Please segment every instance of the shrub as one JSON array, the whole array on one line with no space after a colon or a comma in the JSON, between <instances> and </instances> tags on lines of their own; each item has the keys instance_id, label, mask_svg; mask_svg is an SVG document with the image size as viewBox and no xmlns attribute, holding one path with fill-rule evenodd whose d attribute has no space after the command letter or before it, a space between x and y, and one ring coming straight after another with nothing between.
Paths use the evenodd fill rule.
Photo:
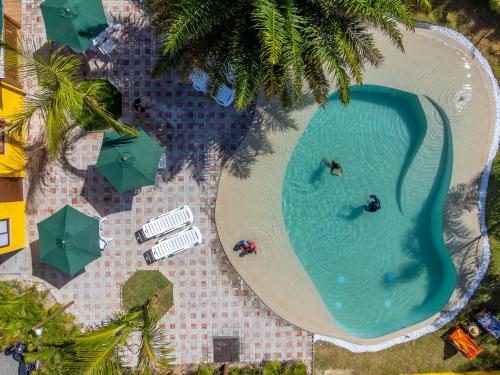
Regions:
<instances>
[{"instance_id":1,"label":"shrub","mask_svg":"<svg viewBox=\"0 0 500 375\"><path fill-rule=\"evenodd\" d=\"M90 79L85 81L80 85L80 89L87 90L92 85L98 83L101 87L99 91L98 99L103 108L110 112L115 119L119 119L122 114L122 94L109 80L101 79ZM81 127L88 131L97 130L105 130L105 129L93 113L88 112L84 112L79 121Z\"/></svg>"},{"instance_id":2,"label":"shrub","mask_svg":"<svg viewBox=\"0 0 500 375\"><path fill-rule=\"evenodd\" d=\"M212 368L207 364L200 364L197 369L195 373L195 375L210 375L214 374L214 372Z\"/></svg>"},{"instance_id":3,"label":"shrub","mask_svg":"<svg viewBox=\"0 0 500 375\"><path fill-rule=\"evenodd\" d=\"M122 288L122 304L127 309L132 309L135 307L143 305L148 299L154 296L158 301L153 310L155 314L161 317L173 306L173 284L162 274L156 270L141 270L135 272L124 284Z\"/></svg>"},{"instance_id":4,"label":"shrub","mask_svg":"<svg viewBox=\"0 0 500 375\"><path fill-rule=\"evenodd\" d=\"M261 369L258 367L251 366L247 366L245 367L234 367L229 370L229 375L261 375L262 373Z\"/></svg>"},{"instance_id":5,"label":"shrub","mask_svg":"<svg viewBox=\"0 0 500 375\"><path fill-rule=\"evenodd\" d=\"M281 362L277 361L271 361L265 363L263 371L263 375L280 375L281 371Z\"/></svg>"},{"instance_id":6,"label":"shrub","mask_svg":"<svg viewBox=\"0 0 500 375\"><path fill-rule=\"evenodd\" d=\"M290 367L286 368L284 372L282 373L285 375L307 375L307 369L306 365L303 362L299 361L295 361Z\"/></svg>"},{"instance_id":7,"label":"shrub","mask_svg":"<svg viewBox=\"0 0 500 375\"><path fill-rule=\"evenodd\" d=\"M489 0L489 6L491 10L497 13L500 13L500 0Z\"/></svg>"}]
</instances>

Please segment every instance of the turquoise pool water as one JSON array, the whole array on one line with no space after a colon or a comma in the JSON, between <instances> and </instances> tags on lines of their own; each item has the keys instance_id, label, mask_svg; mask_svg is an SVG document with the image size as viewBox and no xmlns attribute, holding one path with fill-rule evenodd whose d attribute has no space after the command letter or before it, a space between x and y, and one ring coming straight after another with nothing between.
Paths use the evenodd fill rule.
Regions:
<instances>
[{"instance_id":1,"label":"turquoise pool water","mask_svg":"<svg viewBox=\"0 0 500 375\"><path fill-rule=\"evenodd\" d=\"M294 251L319 292L335 321L351 336L372 339L419 322L439 311L449 299L456 282L455 269L444 245L442 230L442 213L445 196L449 186L452 164L452 146L448 121L443 111L430 99L385 87L367 85L354 87L350 105L344 106L332 95L326 107L317 110L301 137L288 163L282 188L282 206L287 232ZM332 177L322 162L324 158L333 159L344 167L345 172L342 177ZM381 199L382 209L374 214L364 210L365 196L375 194Z\"/></svg>"}]
</instances>

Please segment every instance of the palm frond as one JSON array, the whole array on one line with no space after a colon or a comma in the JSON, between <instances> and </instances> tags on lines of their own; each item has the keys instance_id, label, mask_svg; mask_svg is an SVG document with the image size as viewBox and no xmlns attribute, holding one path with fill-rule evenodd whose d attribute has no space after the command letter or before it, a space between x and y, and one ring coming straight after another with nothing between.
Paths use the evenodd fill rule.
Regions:
<instances>
[{"instance_id":1,"label":"palm frond","mask_svg":"<svg viewBox=\"0 0 500 375\"><path fill-rule=\"evenodd\" d=\"M326 103L329 87L328 77L333 76L335 86L339 91L342 102L347 103L349 99L351 78L362 84L364 63L379 65L384 56L377 49L370 29L378 29L389 38L394 45L403 51L403 35L400 29L401 24L411 30L415 26L411 11L415 6L424 5L430 0L245 0L238 1L224 0L210 0L202 2L195 0L147 0L148 10L164 35L164 57L159 58L155 67L155 75L171 71L177 64L181 64L183 70L197 68L209 71L213 86L221 80L218 64L225 64L228 59L235 73L235 108L243 108L253 102L261 88L269 100L278 97L285 106L301 97L304 79L319 104ZM207 66L207 60L215 61L216 65ZM161 8L156 11L151 4Z\"/></svg>"},{"instance_id":2,"label":"palm frond","mask_svg":"<svg viewBox=\"0 0 500 375\"><path fill-rule=\"evenodd\" d=\"M230 63L235 75L235 104L236 108L244 108L254 100L260 89L262 73L264 64L259 58L259 45L254 33L248 34L248 20L244 19L236 24L235 30L229 50Z\"/></svg>"},{"instance_id":3,"label":"palm frond","mask_svg":"<svg viewBox=\"0 0 500 375\"><path fill-rule=\"evenodd\" d=\"M314 54L310 52L306 52L303 56L305 64L304 75L310 89L313 95L316 102L322 105L326 104L327 99L329 91L329 82L325 76L321 62Z\"/></svg>"},{"instance_id":4,"label":"palm frond","mask_svg":"<svg viewBox=\"0 0 500 375\"><path fill-rule=\"evenodd\" d=\"M173 54L181 48L185 46L189 40L202 36L208 32L215 26L230 18L233 8L234 2L230 0L207 0L202 2L195 0L183 0L176 9L175 7L173 21L169 27L169 31L166 36L164 42L164 54Z\"/></svg>"},{"instance_id":5,"label":"palm frond","mask_svg":"<svg viewBox=\"0 0 500 375\"><path fill-rule=\"evenodd\" d=\"M170 354L172 351L165 342L165 335L163 330L158 325L159 317L155 314L152 300L148 300L142 307L141 346L139 352L137 368L140 372L147 373L151 373L160 368L167 368L172 366L172 362L176 358Z\"/></svg>"},{"instance_id":6,"label":"palm frond","mask_svg":"<svg viewBox=\"0 0 500 375\"><path fill-rule=\"evenodd\" d=\"M270 64L275 65L281 58L283 47L286 41L285 21L283 15L282 15L277 1L273 0L255 0L255 7L252 14L253 19L259 31L262 45L262 52L263 56Z\"/></svg>"},{"instance_id":7,"label":"palm frond","mask_svg":"<svg viewBox=\"0 0 500 375\"><path fill-rule=\"evenodd\" d=\"M82 63L78 58L70 54L64 54L62 47L50 53L46 51L39 53L33 53L34 45L29 43L23 44L19 47L9 45L3 41L0 41L0 46L10 52L9 56L17 61L16 65L22 75L36 79L40 87L39 91L26 97L24 109L16 112L8 119L12 122L8 127L8 131L19 133L25 128L29 132L31 121L37 116L45 122L45 134L46 148L53 157L58 154L70 131L78 125L78 120L86 113L91 113L105 127L112 128L123 134L137 135L136 131L114 119L112 115L99 104L98 98L101 93L102 86L98 83L91 85L87 90L82 90L82 80L77 76Z\"/></svg>"},{"instance_id":8,"label":"palm frond","mask_svg":"<svg viewBox=\"0 0 500 375\"><path fill-rule=\"evenodd\" d=\"M342 28L345 32L345 36L348 42L360 57L360 64L362 68L364 60L368 61L371 65L378 66L383 61L383 57L380 51L376 48L374 39L372 34L367 31L363 21L356 17L348 19L348 25L343 25Z\"/></svg>"},{"instance_id":9,"label":"palm frond","mask_svg":"<svg viewBox=\"0 0 500 375\"><path fill-rule=\"evenodd\" d=\"M263 78L264 92L269 101L275 96L280 97L283 93L284 88L285 90L285 69L283 65L279 64L273 65L267 63L264 67L264 74ZM288 103L282 103L286 105Z\"/></svg>"},{"instance_id":10,"label":"palm frond","mask_svg":"<svg viewBox=\"0 0 500 375\"><path fill-rule=\"evenodd\" d=\"M121 365L118 354L118 349L125 344L128 337L138 326L138 321L140 314L138 310L129 311L131 312L118 314L111 320L99 328L87 332L81 336L74 339L74 342L63 351L63 374L79 374L94 375L121 374Z\"/></svg>"},{"instance_id":11,"label":"palm frond","mask_svg":"<svg viewBox=\"0 0 500 375\"><path fill-rule=\"evenodd\" d=\"M301 32L306 20L298 14L298 10L294 4L293 0L288 0L284 9L284 19L287 38L283 52L285 61L287 65L291 66L293 78L294 96L296 100L302 96L302 86L304 71L304 62L302 58L302 46L303 40Z\"/></svg>"}]
</instances>

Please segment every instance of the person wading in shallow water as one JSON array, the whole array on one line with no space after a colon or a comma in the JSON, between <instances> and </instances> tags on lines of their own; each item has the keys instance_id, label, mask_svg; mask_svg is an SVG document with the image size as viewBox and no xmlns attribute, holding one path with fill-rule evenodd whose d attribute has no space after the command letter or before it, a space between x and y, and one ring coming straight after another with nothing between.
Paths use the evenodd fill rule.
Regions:
<instances>
[{"instance_id":1,"label":"person wading in shallow water","mask_svg":"<svg viewBox=\"0 0 500 375\"><path fill-rule=\"evenodd\" d=\"M135 100L133 106L138 118L141 120L143 119L143 114L145 113L146 109L145 107L141 105L141 100L142 99L138 98L136 99Z\"/></svg>"},{"instance_id":2,"label":"person wading in shallow water","mask_svg":"<svg viewBox=\"0 0 500 375\"><path fill-rule=\"evenodd\" d=\"M251 241L241 240L238 244L238 249L240 252L239 256L242 257L248 254L252 253L256 254L256 246L255 242Z\"/></svg>"},{"instance_id":3,"label":"person wading in shallow water","mask_svg":"<svg viewBox=\"0 0 500 375\"><path fill-rule=\"evenodd\" d=\"M367 202L364 207L365 207L365 210L369 212L375 212L381 209L381 204L379 198L375 195L369 195L367 198Z\"/></svg>"},{"instance_id":4,"label":"person wading in shallow water","mask_svg":"<svg viewBox=\"0 0 500 375\"><path fill-rule=\"evenodd\" d=\"M344 172L343 168L340 164L333 160L327 161L329 160L324 159L325 164L330 170L330 174L333 176L342 176Z\"/></svg>"}]
</instances>

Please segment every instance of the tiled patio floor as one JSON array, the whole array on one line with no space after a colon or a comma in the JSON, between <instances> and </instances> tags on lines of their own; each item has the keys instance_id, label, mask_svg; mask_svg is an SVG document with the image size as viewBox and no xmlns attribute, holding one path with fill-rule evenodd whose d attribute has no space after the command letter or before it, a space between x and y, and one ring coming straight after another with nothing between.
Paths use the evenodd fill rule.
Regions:
<instances>
[{"instance_id":1,"label":"tiled patio floor","mask_svg":"<svg viewBox=\"0 0 500 375\"><path fill-rule=\"evenodd\" d=\"M76 301L71 310L86 326L102 320L120 307L120 287L137 269L158 269L174 283L174 306L162 320L179 363L193 363L212 360L212 336L240 336L242 361L259 361L265 359L303 359L309 364L312 358L312 335L284 321L267 309L235 273L218 244L213 214L218 176L224 156L234 151L247 130L252 114L225 109L209 101L173 75L154 80L148 77L154 60L156 37L149 31L139 8L128 1L110 0L103 2L123 27L114 36L121 50L113 56L113 62L96 71L93 63L89 63L92 76L108 78L118 86L124 95L124 121L132 122L131 102L140 96L148 109L144 127L152 135L156 135L159 128L164 129L160 137L169 158L168 174L163 179L160 175L156 186L143 188L139 195L119 194L92 167L97 158L102 134L89 134L74 144L66 163L53 167L48 185L38 194L29 214L28 223L30 247L0 265L0 273L20 272L26 279L32 273L53 285L54 294L60 302ZM106 216L105 235L114 239L101 258L88 265L85 271L71 279L53 268L37 263L37 236L36 223L59 209L67 203L85 212ZM186 203L193 209L196 224L201 230L205 240L202 245L172 258L147 266L142 255L153 243L137 244L134 234L146 220ZM25 0L24 32L43 38L44 28L38 1Z\"/></svg>"}]
</instances>

